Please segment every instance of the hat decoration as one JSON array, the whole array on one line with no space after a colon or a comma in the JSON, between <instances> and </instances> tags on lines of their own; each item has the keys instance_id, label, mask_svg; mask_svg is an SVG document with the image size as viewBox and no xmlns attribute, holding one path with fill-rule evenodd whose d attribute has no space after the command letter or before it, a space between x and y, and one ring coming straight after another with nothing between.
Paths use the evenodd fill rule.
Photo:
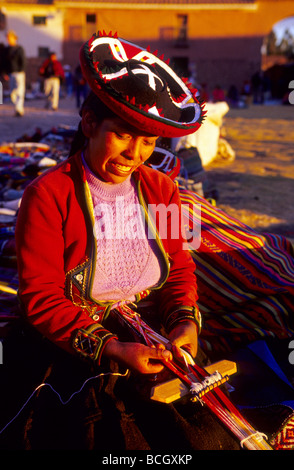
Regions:
<instances>
[{"instance_id":1,"label":"hat decoration","mask_svg":"<svg viewBox=\"0 0 294 470\"><path fill-rule=\"evenodd\" d=\"M167 137L178 137L193 133L200 127L205 113L203 106L196 97L197 91L187 80L181 79L162 58L157 57L156 52L152 53L148 50L120 38L115 34L110 33L107 35L104 31L93 35L82 47L80 51L80 62L83 74L93 92L111 109L123 119L136 127L155 135Z\"/></svg>"},{"instance_id":2,"label":"hat decoration","mask_svg":"<svg viewBox=\"0 0 294 470\"><path fill-rule=\"evenodd\" d=\"M157 170L162 172L169 176L173 180L180 175L181 171L181 160L177 157L176 153L172 152L169 148L164 147L156 146L151 156L145 164L150 167Z\"/></svg>"}]
</instances>

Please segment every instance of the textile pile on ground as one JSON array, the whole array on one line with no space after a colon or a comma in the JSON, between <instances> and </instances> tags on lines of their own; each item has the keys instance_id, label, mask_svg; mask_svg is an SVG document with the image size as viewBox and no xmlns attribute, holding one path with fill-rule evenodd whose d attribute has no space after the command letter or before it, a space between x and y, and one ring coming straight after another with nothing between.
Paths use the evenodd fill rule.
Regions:
<instances>
[{"instance_id":1,"label":"textile pile on ground","mask_svg":"<svg viewBox=\"0 0 294 470\"><path fill-rule=\"evenodd\" d=\"M6 335L12 321L18 317L17 289L18 281L14 237L16 219L18 209L24 189L32 180L44 171L68 157L68 150L76 128L61 126L42 133L38 128L32 136L24 135L19 137L16 142L0 143L0 251L1 255L0 268L0 321L1 331L0 340Z\"/></svg>"}]
</instances>

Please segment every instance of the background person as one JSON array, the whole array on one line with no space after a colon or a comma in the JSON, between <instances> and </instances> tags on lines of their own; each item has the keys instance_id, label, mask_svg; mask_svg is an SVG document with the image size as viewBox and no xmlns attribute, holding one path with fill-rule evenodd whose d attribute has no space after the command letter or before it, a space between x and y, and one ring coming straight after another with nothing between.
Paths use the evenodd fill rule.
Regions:
<instances>
[{"instance_id":1,"label":"background person","mask_svg":"<svg viewBox=\"0 0 294 470\"><path fill-rule=\"evenodd\" d=\"M24 113L24 106L26 86L26 78L25 73L26 59L23 47L18 44L18 36L14 31L10 30L6 35L8 45L6 48L4 55L4 79L9 80L10 90L10 96L15 108L15 115L20 118Z\"/></svg>"},{"instance_id":2,"label":"background person","mask_svg":"<svg viewBox=\"0 0 294 470\"><path fill-rule=\"evenodd\" d=\"M51 52L48 58L44 61L39 70L40 75L44 78L44 92L46 96L46 108L55 111L58 109L59 104L60 86L61 82L65 77L63 68L61 64L58 60L55 52Z\"/></svg>"},{"instance_id":3,"label":"background person","mask_svg":"<svg viewBox=\"0 0 294 470\"><path fill-rule=\"evenodd\" d=\"M78 65L75 70L74 79L75 93L76 101L76 105L79 109L89 93L89 88L87 83L84 77L83 76L80 65Z\"/></svg>"}]
</instances>

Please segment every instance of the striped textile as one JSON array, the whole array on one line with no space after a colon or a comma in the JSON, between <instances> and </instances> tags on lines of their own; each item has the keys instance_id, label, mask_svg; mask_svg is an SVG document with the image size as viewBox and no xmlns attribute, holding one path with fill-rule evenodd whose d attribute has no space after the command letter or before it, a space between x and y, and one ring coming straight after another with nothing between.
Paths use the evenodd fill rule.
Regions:
<instances>
[{"instance_id":1,"label":"striped textile","mask_svg":"<svg viewBox=\"0 0 294 470\"><path fill-rule=\"evenodd\" d=\"M294 250L289 240L282 236L266 233L259 233L215 207L200 196L180 186L180 192L186 229L201 223L201 241L192 244L191 251L196 267L200 310L203 317L203 327L200 340L201 347L208 353L232 351L254 340L270 338L287 338L294 335L293 307L294 303Z\"/></svg>"},{"instance_id":2,"label":"striped textile","mask_svg":"<svg viewBox=\"0 0 294 470\"><path fill-rule=\"evenodd\" d=\"M17 309L18 305L17 295L18 281L18 276L17 271L15 267L6 267L0 266L0 323L7 320L14 319L19 314ZM0 332L0 336L1 338L2 330ZM1 330L1 324L0 329Z\"/></svg>"},{"instance_id":3,"label":"striped textile","mask_svg":"<svg viewBox=\"0 0 294 470\"><path fill-rule=\"evenodd\" d=\"M294 416L292 413L289 418L286 420L278 431L272 438L270 442L270 443L274 448L274 450L294 450Z\"/></svg>"}]
</instances>

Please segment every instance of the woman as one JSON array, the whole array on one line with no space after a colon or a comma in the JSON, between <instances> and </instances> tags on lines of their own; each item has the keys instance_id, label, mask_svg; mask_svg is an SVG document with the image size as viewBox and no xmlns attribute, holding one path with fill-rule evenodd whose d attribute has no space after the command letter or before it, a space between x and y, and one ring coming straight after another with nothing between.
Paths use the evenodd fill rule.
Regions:
<instances>
[{"instance_id":1,"label":"woman","mask_svg":"<svg viewBox=\"0 0 294 470\"><path fill-rule=\"evenodd\" d=\"M128 297L129 303L136 300L135 294L142 296L150 287L162 285L169 269L169 278L161 289L163 300L163 313L174 305L179 320L188 318L172 330L172 338L179 347L186 344L192 355L196 355L197 323L193 313L196 308L196 287L193 263L188 252L181 249L182 239L174 240L167 252L160 255L159 261L152 259L151 245L158 251L155 243L148 243L140 237L131 239L118 237L102 240L99 234L99 208L108 203L110 210L117 197L124 197L124 206L139 204L139 196L131 179L141 181L142 193L150 193L150 203L157 205L164 196L168 204L179 204L177 188L169 179L141 165L149 158L153 151L157 137L136 129L114 114L99 121L92 109L84 106L81 125L88 142L81 154L81 150L60 166L32 184L23 199L18 219L17 239L20 280L20 297L26 308L28 319L45 335L71 353L74 331L81 329L88 330L102 340L98 361L103 349L106 356L126 361L129 367L135 368L144 373L158 372L161 367L149 363L147 359L171 355L164 352L151 350L141 345L128 345L107 334L96 319L107 315L109 308ZM83 261L91 257L91 265L86 268L95 274L90 286L85 286L77 293L73 292L77 268L81 277ZM172 295L167 287L174 277L183 276L182 271L186 275L178 281L180 295L173 294L174 300L166 299L165 289ZM72 323L73 303L75 316L79 316L84 302L91 302L95 305L95 315L84 312L76 324ZM125 260L125 254L117 252L116 246L137 252L140 266L135 256ZM84 183L92 198L87 201L90 207L88 215L86 207L80 208L80 201L85 195ZM92 247L94 240L92 234L89 242L87 231L93 231L90 221L94 214L97 243ZM91 95L88 103L97 111L104 107ZM121 263L125 263L125 269L121 270L126 279L117 278L116 268ZM134 270L140 282L132 287L132 296L129 291ZM166 265L167 257L173 255L174 264L171 269ZM80 308L75 298L83 296L83 290L87 291ZM68 308L68 316L61 324L59 316L61 308L64 316ZM125 290L115 287L115 281L120 284L124 281L127 285ZM62 290L66 278L66 292L72 292L70 300ZM47 288L41 289L42 284L47 285L51 281L52 285L51 295ZM157 198L152 193L159 189L159 185L163 186ZM65 266L57 277L61 259ZM99 275L108 277L108 282L99 281ZM118 230L118 214L114 214L113 218ZM146 264L149 260L152 264L149 276ZM53 310L52 298L58 306ZM114 264L103 268L107 261ZM63 225L63 233L56 230ZM139 356L133 355L134 346ZM114 286L108 292L110 281ZM63 295L55 293L58 288ZM100 266L95 267L95 258ZM61 253L65 243L65 254ZM76 192L79 199L74 201ZM72 244L76 248L72 254Z\"/></svg>"},{"instance_id":2,"label":"woman","mask_svg":"<svg viewBox=\"0 0 294 470\"><path fill-rule=\"evenodd\" d=\"M19 295L27 321L59 349L49 353L49 359L55 363L45 374L57 388L66 390L91 371L113 373L109 379L101 378L99 385L83 392L67 419L48 402L48 395L43 406L41 394L26 423L25 448L165 449L238 448L238 444L221 427L208 412L196 408L187 420L179 409L142 401L131 386L132 377L149 377L165 370L165 364L175 356L181 356L180 348L186 349L194 358L197 352L197 337L201 328L193 261L185 246L181 223L181 212L178 188L169 177L143 165L151 155L159 136L168 137L194 132L201 123L203 111L193 93L166 64L150 53L120 39L98 35L85 44L81 51L81 64L84 75L93 91L83 107L81 122L76 140L77 148L67 160L35 180L25 191L18 217L16 232L17 255L19 275ZM171 345L166 350L164 346L152 347L135 341L118 324L116 309L129 304L150 322L163 327ZM132 371L131 379L122 379L116 374L125 373L125 366ZM164 436L157 420L165 422ZM209 434L200 430L205 426L211 428ZM166 222L162 228L162 214Z\"/></svg>"}]
</instances>

